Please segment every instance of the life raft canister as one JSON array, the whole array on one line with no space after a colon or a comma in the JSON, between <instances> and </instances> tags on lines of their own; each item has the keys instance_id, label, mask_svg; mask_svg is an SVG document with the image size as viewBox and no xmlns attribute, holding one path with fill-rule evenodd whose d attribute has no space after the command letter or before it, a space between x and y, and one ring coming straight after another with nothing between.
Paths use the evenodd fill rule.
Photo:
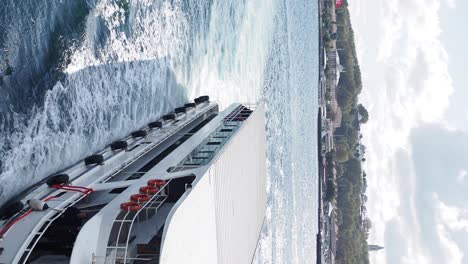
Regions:
<instances>
[{"instance_id":1,"label":"life raft canister","mask_svg":"<svg viewBox=\"0 0 468 264\"><path fill-rule=\"evenodd\" d=\"M134 202L126 202L121 204L121 209L127 211L137 211L141 209L142 208L141 204Z\"/></svg>"},{"instance_id":2,"label":"life raft canister","mask_svg":"<svg viewBox=\"0 0 468 264\"><path fill-rule=\"evenodd\" d=\"M165 180L157 179L150 179L152 180L148 180L147 184L149 185L147 186L151 186L160 188L166 184L166 181Z\"/></svg>"},{"instance_id":3,"label":"life raft canister","mask_svg":"<svg viewBox=\"0 0 468 264\"><path fill-rule=\"evenodd\" d=\"M147 131L143 130L139 130L132 132L131 135L133 138L146 137L147 135Z\"/></svg>"},{"instance_id":4,"label":"life raft canister","mask_svg":"<svg viewBox=\"0 0 468 264\"><path fill-rule=\"evenodd\" d=\"M152 186L144 186L139 189L139 190L141 194L150 195L155 195L159 190L159 188Z\"/></svg>"},{"instance_id":5,"label":"life raft canister","mask_svg":"<svg viewBox=\"0 0 468 264\"><path fill-rule=\"evenodd\" d=\"M153 121L155 122L150 122L148 125L148 127L152 129L157 128L162 128L163 124L161 121Z\"/></svg>"},{"instance_id":6,"label":"life raft canister","mask_svg":"<svg viewBox=\"0 0 468 264\"><path fill-rule=\"evenodd\" d=\"M150 196L149 196L145 194L133 194L135 195L131 195L130 199L131 201L139 203L146 202L150 200Z\"/></svg>"},{"instance_id":7,"label":"life raft canister","mask_svg":"<svg viewBox=\"0 0 468 264\"><path fill-rule=\"evenodd\" d=\"M174 109L174 112L177 114L182 113L186 113L186 107L178 107Z\"/></svg>"},{"instance_id":8,"label":"life raft canister","mask_svg":"<svg viewBox=\"0 0 468 264\"><path fill-rule=\"evenodd\" d=\"M176 115L173 113L169 113L169 114L162 116L162 119L165 121L173 120L176 119Z\"/></svg>"},{"instance_id":9,"label":"life raft canister","mask_svg":"<svg viewBox=\"0 0 468 264\"><path fill-rule=\"evenodd\" d=\"M110 146L112 150L114 150L127 149L128 145L127 141L119 140L117 141L112 142Z\"/></svg>"},{"instance_id":10,"label":"life raft canister","mask_svg":"<svg viewBox=\"0 0 468 264\"><path fill-rule=\"evenodd\" d=\"M209 96L205 95L206 96L201 96L197 98L194 99L194 101L196 104L200 104L206 102L210 101L209 100Z\"/></svg>"},{"instance_id":11,"label":"life raft canister","mask_svg":"<svg viewBox=\"0 0 468 264\"><path fill-rule=\"evenodd\" d=\"M0 208L0 220L8 219L9 218L20 212L23 209L24 205L21 201L16 201L9 203ZM0 234L1 236L1 232Z\"/></svg>"},{"instance_id":12,"label":"life raft canister","mask_svg":"<svg viewBox=\"0 0 468 264\"><path fill-rule=\"evenodd\" d=\"M86 157L84 160L85 165L91 165L96 164L103 165L104 163L104 159L103 155L99 154L94 154L96 155L91 155Z\"/></svg>"},{"instance_id":13,"label":"life raft canister","mask_svg":"<svg viewBox=\"0 0 468 264\"><path fill-rule=\"evenodd\" d=\"M58 184L65 184L69 182L69 175L67 174L56 174L58 175L49 176L46 180L46 184L50 187L51 187Z\"/></svg>"}]
</instances>

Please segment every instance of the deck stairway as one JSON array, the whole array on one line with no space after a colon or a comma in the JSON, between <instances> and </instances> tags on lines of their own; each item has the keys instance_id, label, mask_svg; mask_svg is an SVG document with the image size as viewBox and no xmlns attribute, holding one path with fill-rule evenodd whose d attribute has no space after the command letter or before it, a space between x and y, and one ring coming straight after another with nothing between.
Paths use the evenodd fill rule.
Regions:
<instances>
[{"instance_id":1,"label":"deck stairway","mask_svg":"<svg viewBox=\"0 0 468 264\"><path fill-rule=\"evenodd\" d=\"M137 247L137 256L135 261L134 264L138 264L149 263L159 264L160 251L161 247L161 237L159 236L155 236L149 243L145 244L138 244Z\"/></svg>"}]
</instances>

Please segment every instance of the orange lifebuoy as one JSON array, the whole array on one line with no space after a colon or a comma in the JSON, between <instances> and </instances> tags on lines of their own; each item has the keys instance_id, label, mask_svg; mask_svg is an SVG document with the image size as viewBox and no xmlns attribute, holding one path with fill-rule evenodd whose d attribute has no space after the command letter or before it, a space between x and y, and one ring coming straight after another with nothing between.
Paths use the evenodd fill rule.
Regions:
<instances>
[{"instance_id":1,"label":"orange lifebuoy","mask_svg":"<svg viewBox=\"0 0 468 264\"><path fill-rule=\"evenodd\" d=\"M122 210L131 211L137 211L141 209L142 207L141 205L135 202L125 202L127 203L123 203L121 204L121 208Z\"/></svg>"},{"instance_id":2,"label":"orange lifebuoy","mask_svg":"<svg viewBox=\"0 0 468 264\"><path fill-rule=\"evenodd\" d=\"M134 202L146 202L150 200L150 196L149 196L145 194L133 194L135 195L131 195L130 200Z\"/></svg>"},{"instance_id":3,"label":"orange lifebuoy","mask_svg":"<svg viewBox=\"0 0 468 264\"><path fill-rule=\"evenodd\" d=\"M165 185L166 183L166 181L165 180L157 179L150 179L152 180L148 180L147 184L150 186L157 187L159 188Z\"/></svg>"},{"instance_id":4,"label":"orange lifebuoy","mask_svg":"<svg viewBox=\"0 0 468 264\"><path fill-rule=\"evenodd\" d=\"M144 186L139 189L139 190L141 194L149 195L153 195L156 194L159 190L159 188L152 186Z\"/></svg>"}]
</instances>

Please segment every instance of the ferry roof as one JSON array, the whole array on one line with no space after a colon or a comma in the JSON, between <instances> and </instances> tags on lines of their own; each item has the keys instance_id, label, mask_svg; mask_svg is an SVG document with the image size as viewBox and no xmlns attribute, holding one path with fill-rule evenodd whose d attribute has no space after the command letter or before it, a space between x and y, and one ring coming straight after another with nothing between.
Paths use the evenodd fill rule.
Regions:
<instances>
[{"instance_id":1,"label":"ferry roof","mask_svg":"<svg viewBox=\"0 0 468 264\"><path fill-rule=\"evenodd\" d=\"M165 264L188 263L222 263L226 264L251 263L256 249L264 219L266 207L266 181L265 130L264 109L261 105L250 117L243 126L231 140L192 189L183 199L173 214L169 216L162 249L160 263Z\"/></svg>"}]
</instances>

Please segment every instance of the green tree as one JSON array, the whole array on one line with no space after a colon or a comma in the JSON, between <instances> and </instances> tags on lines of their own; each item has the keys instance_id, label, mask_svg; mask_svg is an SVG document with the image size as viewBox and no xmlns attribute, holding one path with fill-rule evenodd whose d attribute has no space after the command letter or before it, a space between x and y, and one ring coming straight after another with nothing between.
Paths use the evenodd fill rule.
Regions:
<instances>
[{"instance_id":1,"label":"green tree","mask_svg":"<svg viewBox=\"0 0 468 264\"><path fill-rule=\"evenodd\" d=\"M340 29L335 36L328 35L328 39L340 39L335 43L339 49L340 63L347 71L341 73L336 94L338 103L342 113L342 122L340 130L335 131L338 136L335 137L335 150L332 155L335 162L330 162L327 155L327 164L336 170L337 177L336 196L336 205L338 230L337 253L336 257L337 263L358 263L369 264L369 259L367 249L367 241L368 233L362 228L360 212L361 206L361 196L367 185L367 182L361 167L362 160L355 158L352 153L359 141L360 123L367 122L369 117L368 113L358 106L358 96L362 89L361 74L354 41L354 33L351 25L350 17L346 0L341 9L337 10L337 17L335 21L330 21L329 10L325 11L328 20L327 27L336 23L340 25ZM331 5L332 1L325 1L325 5ZM330 169L327 177L332 177Z\"/></svg>"},{"instance_id":2,"label":"green tree","mask_svg":"<svg viewBox=\"0 0 468 264\"><path fill-rule=\"evenodd\" d=\"M361 104L359 104L357 109L360 116L359 122L363 124L367 123L369 119L369 115L367 109Z\"/></svg>"},{"instance_id":3,"label":"green tree","mask_svg":"<svg viewBox=\"0 0 468 264\"><path fill-rule=\"evenodd\" d=\"M335 198L336 192L336 187L334 182L333 179L329 179L327 182L325 197L325 200L329 202L333 200Z\"/></svg>"},{"instance_id":4,"label":"green tree","mask_svg":"<svg viewBox=\"0 0 468 264\"><path fill-rule=\"evenodd\" d=\"M343 163L349 160L349 150L347 144L336 144L335 147L335 160L339 163Z\"/></svg>"},{"instance_id":5,"label":"green tree","mask_svg":"<svg viewBox=\"0 0 468 264\"><path fill-rule=\"evenodd\" d=\"M352 109L353 99L354 96L352 92L347 89L343 88L344 89L339 89L337 92L337 100L339 105L342 110L343 111L348 112Z\"/></svg>"},{"instance_id":6,"label":"green tree","mask_svg":"<svg viewBox=\"0 0 468 264\"><path fill-rule=\"evenodd\" d=\"M364 223L363 227L366 232L369 232L372 227L372 223L370 219L368 218L367 217L364 221Z\"/></svg>"},{"instance_id":7,"label":"green tree","mask_svg":"<svg viewBox=\"0 0 468 264\"><path fill-rule=\"evenodd\" d=\"M323 39L325 43L331 42L330 41L330 37L328 33L326 31L323 36Z\"/></svg>"}]
</instances>

